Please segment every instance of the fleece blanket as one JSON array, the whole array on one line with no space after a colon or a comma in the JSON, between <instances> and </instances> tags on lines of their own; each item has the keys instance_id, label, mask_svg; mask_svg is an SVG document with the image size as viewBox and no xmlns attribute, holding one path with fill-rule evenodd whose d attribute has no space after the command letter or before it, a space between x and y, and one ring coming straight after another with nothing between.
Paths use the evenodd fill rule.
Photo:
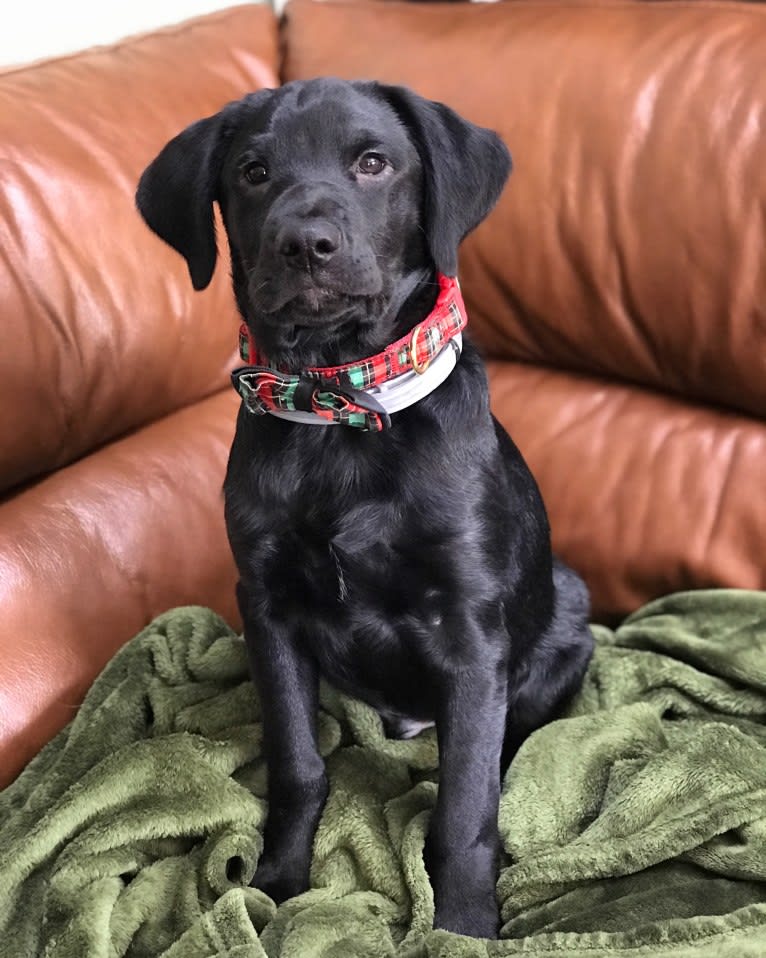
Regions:
<instances>
[{"instance_id":1,"label":"fleece blanket","mask_svg":"<svg viewBox=\"0 0 766 958\"><path fill-rule=\"evenodd\" d=\"M433 900L421 853L439 779L433 730L407 742L387 740L375 712L326 688L322 693L321 744L328 766L332 790L315 841L311 891L276 908L266 895L247 886L259 856L266 803L258 702L248 677L243 641L209 610L185 607L160 616L117 655L97 680L75 718L0 796L0 955L10 958L145 958L484 958L506 956L761 958L766 955L766 594L728 590L678 594L650 604L614 631L594 626L598 646L583 689L566 717L538 731L524 744L503 785L500 825L505 851L497 891L502 904L503 941L478 941L431 929Z\"/></svg>"}]
</instances>

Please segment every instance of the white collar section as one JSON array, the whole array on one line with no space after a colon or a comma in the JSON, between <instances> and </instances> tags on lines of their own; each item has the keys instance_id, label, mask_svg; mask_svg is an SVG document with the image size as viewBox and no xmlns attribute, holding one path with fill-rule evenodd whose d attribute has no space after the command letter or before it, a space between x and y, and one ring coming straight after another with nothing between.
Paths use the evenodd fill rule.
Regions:
<instances>
[{"instance_id":1,"label":"white collar section","mask_svg":"<svg viewBox=\"0 0 766 958\"><path fill-rule=\"evenodd\" d=\"M454 369L462 351L462 334L459 333L447 342L422 373L410 370L380 384L367 387L364 392L374 398L389 415L411 406L427 396L445 381ZM307 411L270 409L269 414L283 419L304 424L327 426L342 425L338 422Z\"/></svg>"}]
</instances>

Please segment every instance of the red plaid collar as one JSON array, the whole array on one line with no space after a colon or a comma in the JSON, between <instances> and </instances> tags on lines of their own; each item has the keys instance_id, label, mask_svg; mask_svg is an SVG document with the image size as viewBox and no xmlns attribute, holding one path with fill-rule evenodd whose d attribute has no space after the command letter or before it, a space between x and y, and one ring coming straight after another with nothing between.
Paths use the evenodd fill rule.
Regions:
<instances>
[{"instance_id":1,"label":"red plaid collar","mask_svg":"<svg viewBox=\"0 0 766 958\"><path fill-rule=\"evenodd\" d=\"M247 365L233 372L232 381L250 411L256 414L302 410L307 410L324 419L378 432L388 424L388 416L371 395L366 395L364 390L380 385L406 373L424 374L433 359L467 324L467 314L457 279L437 273L440 290L434 308L425 319L404 336L375 355L338 366L307 368L299 374L290 374L270 366L267 359L259 353L247 326L243 323L240 329L240 355Z\"/></svg>"}]
</instances>

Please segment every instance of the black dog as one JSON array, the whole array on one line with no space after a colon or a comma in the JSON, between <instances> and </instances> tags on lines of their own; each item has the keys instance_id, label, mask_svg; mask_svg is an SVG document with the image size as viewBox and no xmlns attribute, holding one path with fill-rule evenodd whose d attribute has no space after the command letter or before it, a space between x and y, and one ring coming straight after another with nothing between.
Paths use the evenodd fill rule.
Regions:
<instances>
[{"instance_id":1,"label":"black dog","mask_svg":"<svg viewBox=\"0 0 766 958\"><path fill-rule=\"evenodd\" d=\"M262 365L238 380L244 399L225 481L227 528L240 575L238 594L252 670L261 695L269 779L269 811L261 859L253 883L279 901L307 889L313 836L329 789L316 732L318 676L377 708L391 734L408 735L435 720L440 750L440 784L424 857L435 892L435 926L470 935L494 936L499 928L495 886L499 846L497 816L502 773L527 734L554 717L580 682L591 653L587 591L578 577L552 557L547 517L535 482L514 444L489 412L486 371L469 342L448 377L425 397L392 415L366 390L326 368L362 360L404 337L404 365L416 379L430 360L418 330L455 273L458 244L494 207L511 168L508 153L498 136L401 87L323 79L255 93L190 126L166 146L142 176L136 203L149 226L186 258L195 289L208 285L217 259L212 202L219 202L229 240L235 297ZM256 412L293 408L313 413L310 425Z\"/></svg>"}]
</instances>

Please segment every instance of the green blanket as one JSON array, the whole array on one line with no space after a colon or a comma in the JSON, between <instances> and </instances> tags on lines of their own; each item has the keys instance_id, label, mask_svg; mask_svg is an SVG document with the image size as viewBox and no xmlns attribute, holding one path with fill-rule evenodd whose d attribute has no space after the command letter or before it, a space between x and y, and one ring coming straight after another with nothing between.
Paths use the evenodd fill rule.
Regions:
<instances>
[{"instance_id":1,"label":"green blanket","mask_svg":"<svg viewBox=\"0 0 766 958\"><path fill-rule=\"evenodd\" d=\"M613 632L596 626L597 650L584 688L568 717L539 731L526 742L506 778L499 822L507 855L499 881L505 941L481 942L431 930L433 903L421 852L437 785L434 731L404 742L386 740L375 713L325 688L320 719L322 749L328 763L332 791L315 841L312 890L276 909L265 895L246 886L256 864L265 809L258 702L247 676L243 642L209 610L181 608L160 617L119 653L98 679L74 720L0 796L0 955L10 958L104 958L152 956L167 958L384 958L486 958L490 956L673 956L677 958L764 958L766 954L766 593L714 591L679 594L649 605Z\"/></svg>"}]
</instances>

